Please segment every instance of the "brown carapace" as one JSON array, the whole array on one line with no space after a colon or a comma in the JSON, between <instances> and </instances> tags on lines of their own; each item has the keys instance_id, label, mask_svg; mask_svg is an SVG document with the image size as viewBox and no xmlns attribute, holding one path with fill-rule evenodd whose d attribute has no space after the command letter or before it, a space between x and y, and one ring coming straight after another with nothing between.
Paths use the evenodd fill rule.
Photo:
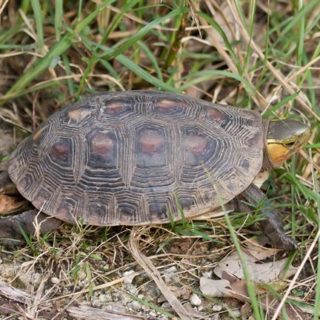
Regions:
<instances>
[{"instance_id":1,"label":"brown carapace","mask_svg":"<svg viewBox=\"0 0 320 320\"><path fill-rule=\"evenodd\" d=\"M250 185L262 166L264 133L261 116L254 112L228 106L216 105L181 95L157 92L140 91L95 95L69 106L54 114L34 134L19 145L12 158L9 168L9 174L21 194L37 208L48 214L68 222L81 221L85 224L100 225L124 225L160 223L181 218L182 212L185 217L193 217L222 206L239 194Z\"/></svg>"}]
</instances>

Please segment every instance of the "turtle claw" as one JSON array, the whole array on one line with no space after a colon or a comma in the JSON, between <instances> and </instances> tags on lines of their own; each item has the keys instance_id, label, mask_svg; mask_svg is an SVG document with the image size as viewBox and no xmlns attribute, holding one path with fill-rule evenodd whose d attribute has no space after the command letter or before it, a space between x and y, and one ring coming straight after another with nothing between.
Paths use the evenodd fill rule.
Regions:
<instances>
[{"instance_id":1,"label":"turtle claw","mask_svg":"<svg viewBox=\"0 0 320 320\"><path fill-rule=\"evenodd\" d=\"M274 233L273 235L267 236L272 246L276 248L281 249L288 251L292 251L297 249L297 242L293 239L285 234L280 234Z\"/></svg>"},{"instance_id":2,"label":"turtle claw","mask_svg":"<svg viewBox=\"0 0 320 320\"><path fill-rule=\"evenodd\" d=\"M261 228L264 234L270 242L272 246L276 248L281 249L288 251L291 251L297 249L297 245L296 241L285 233L283 228L282 223L276 214L271 214L269 213L266 219L262 221L261 222Z\"/></svg>"}]
</instances>

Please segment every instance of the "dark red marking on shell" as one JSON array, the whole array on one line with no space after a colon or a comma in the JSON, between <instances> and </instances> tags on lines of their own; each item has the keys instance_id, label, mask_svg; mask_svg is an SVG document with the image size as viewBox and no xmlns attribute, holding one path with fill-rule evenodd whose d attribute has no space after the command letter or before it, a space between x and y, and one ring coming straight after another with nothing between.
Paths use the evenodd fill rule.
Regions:
<instances>
[{"instance_id":1,"label":"dark red marking on shell","mask_svg":"<svg viewBox=\"0 0 320 320\"><path fill-rule=\"evenodd\" d=\"M156 152L161 152L163 149L165 140L164 139L163 135L162 135L157 131L148 129L140 132L139 140L140 148L141 152L149 154L152 154Z\"/></svg>"},{"instance_id":2,"label":"dark red marking on shell","mask_svg":"<svg viewBox=\"0 0 320 320\"><path fill-rule=\"evenodd\" d=\"M117 205L117 209L121 215L125 220L126 221L131 224L131 223L135 221L136 218L139 214L141 204L138 199L127 199L123 198L125 199L120 199L120 200Z\"/></svg>"},{"instance_id":3,"label":"dark red marking on shell","mask_svg":"<svg viewBox=\"0 0 320 320\"><path fill-rule=\"evenodd\" d=\"M97 203L91 203L88 205L88 209L90 218L91 220L91 217L95 217L96 219L101 221L106 215L108 212L108 207L106 204L102 204L101 202Z\"/></svg>"},{"instance_id":4,"label":"dark red marking on shell","mask_svg":"<svg viewBox=\"0 0 320 320\"><path fill-rule=\"evenodd\" d=\"M107 134L99 132L93 136L93 137L91 141L91 150L94 154L107 158L109 154L113 151L114 143L112 139Z\"/></svg>"},{"instance_id":5,"label":"dark red marking on shell","mask_svg":"<svg viewBox=\"0 0 320 320\"><path fill-rule=\"evenodd\" d=\"M152 129L148 128L143 128L138 131L137 144L137 165L139 168L143 168L158 167L165 166L166 162L165 147L165 138L164 134L163 129Z\"/></svg>"},{"instance_id":6,"label":"dark red marking on shell","mask_svg":"<svg viewBox=\"0 0 320 320\"><path fill-rule=\"evenodd\" d=\"M210 120L217 122L221 122L227 120L228 118L227 114L226 114L222 111L215 108L208 108L207 115Z\"/></svg>"},{"instance_id":7,"label":"dark red marking on shell","mask_svg":"<svg viewBox=\"0 0 320 320\"><path fill-rule=\"evenodd\" d=\"M188 127L183 129L183 143L185 163L189 166L195 166L200 165L202 166L209 161L210 162L212 161L215 153L216 152L217 142L216 140L210 138L202 129L194 127Z\"/></svg>"},{"instance_id":8,"label":"dark red marking on shell","mask_svg":"<svg viewBox=\"0 0 320 320\"><path fill-rule=\"evenodd\" d=\"M109 103L107 106L106 113L112 114L115 115L120 113L127 109L126 105L124 103L118 102L112 102L114 103Z\"/></svg>"},{"instance_id":9,"label":"dark red marking on shell","mask_svg":"<svg viewBox=\"0 0 320 320\"><path fill-rule=\"evenodd\" d=\"M160 113L166 114L173 113L178 113L184 110L185 108L185 106L181 102L173 100L172 100L165 99L158 101L155 106L155 110L159 112Z\"/></svg>"},{"instance_id":10,"label":"dark red marking on shell","mask_svg":"<svg viewBox=\"0 0 320 320\"><path fill-rule=\"evenodd\" d=\"M104 101L103 104L104 104L102 112L105 114L108 114L109 116L113 116L115 117L133 111L133 106L129 101L123 100L114 100L110 101Z\"/></svg>"},{"instance_id":11,"label":"dark red marking on shell","mask_svg":"<svg viewBox=\"0 0 320 320\"><path fill-rule=\"evenodd\" d=\"M107 166L111 166L116 167L116 157L117 153L116 150L116 146L117 140L114 133L110 131L111 132L105 132L101 129L97 129L89 133L87 137L89 144L90 151L89 158L89 166L95 168L103 168Z\"/></svg>"},{"instance_id":12,"label":"dark red marking on shell","mask_svg":"<svg viewBox=\"0 0 320 320\"><path fill-rule=\"evenodd\" d=\"M199 135L194 135L188 135L184 142L184 144L187 150L191 151L194 154L202 154L206 151L208 143L208 141L206 137Z\"/></svg>"},{"instance_id":13,"label":"dark red marking on shell","mask_svg":"<svg viewBox=\"0 0 320 320\"><path fill-rule=\"evenodd\" d=\"M72 142L70 139L66 138L60 138L60 140L54 144L53 145L50 152L50 156L53 160L59 164L67 165L71 165L72 155Z\"/></svg>"},{"instance_id":14,"label":"dark red marking on shell","mask_svg":"<svg viewBox=\"0 0 320 320\"><path fill-rule=\"evenodd\" d=\"M187 210L191 208L195 203L195 199L190 195L180 195L177 201L178 203L178 207L179 205L182 210ZM191 193L192 195L192 192Z\"/></svg>"}]
</instances>

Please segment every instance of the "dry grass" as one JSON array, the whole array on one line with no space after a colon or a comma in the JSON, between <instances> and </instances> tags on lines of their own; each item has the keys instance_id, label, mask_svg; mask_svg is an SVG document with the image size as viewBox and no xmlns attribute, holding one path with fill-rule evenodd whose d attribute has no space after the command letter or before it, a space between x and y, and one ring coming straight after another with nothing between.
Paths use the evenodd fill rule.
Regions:
<instances>
[{"instance_id":1,"label":"dry grass","mask_svg":"<svg viewBox=\"0 0 320 320\"><path fill-rule=\"evenodd\" d=\"M277 207L283 211L288 232L298 240L299 249L288 258L298 269L294 278L285 282L282 286L268 289L279 302L272 311L262 310L260 298L256 299L254 289L249 293L248 306L256 319L307 318L306 314L287 317L279 308L288 297L300 306L314 308L314 319L318 319L320 307L319 224L320 210L319 182L320 162L319 100L320 48L320 4L316 1L243 1L231 0L219 2L214 0L169 2L124 0L120 1L28 1L0 1L0 126L3 131L0 141L3 146L10 136L11 147L31 132L52 113L64 105L92 92L153 88L175 92L181 92L208 100L260 111L267 118L291 117L303 119L312 125L312 136L307 147L282 168L274 171L264 188ZM234 317L233 309L238 310L239 302L234 299L221 300L225 303L219 312L212 309L213 305L223 305L220 299L200 296L199 280L204 274L208 275L219 261L243 241L257 233L253 225L259 218L259 213L231 215L231 228L223 218L193 223L183 222L179 224L130 230L126 228L63 227L53 234L28 240L27 245L13 249L1 247L0 290L0 315L0 319L88 319L99 309L96 317L103 319L171 319L178 315L182 320L197 317L212 319L229 319ZM193 292L202 298L201 307L190 306L190 297ZM0 149L0 157L5 160L11 149Z\"/></svg>"}]
</instances>

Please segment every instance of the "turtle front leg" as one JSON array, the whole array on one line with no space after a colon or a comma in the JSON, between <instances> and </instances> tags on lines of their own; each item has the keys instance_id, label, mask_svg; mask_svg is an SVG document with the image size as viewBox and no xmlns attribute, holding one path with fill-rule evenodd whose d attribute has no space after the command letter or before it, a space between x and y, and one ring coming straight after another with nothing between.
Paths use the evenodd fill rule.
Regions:
<instances>
[{"instance_id":1,"label":"turtle front leg","mask_svg":"<svg viewBox=\"0 0 320 320\"><path fill-rule=\"evenodd\" d=\"M241 195L246 201L253 204L258 205L262 203L263 205L260 209L265 219L260 222L262 231L269 240L274 247L281 249L290 250L294 250L297 246L295 241L285 233L282 222L278 214L270 209L270 203L263 192L259 188L252 183Z\"/></svg>"},{"instance_id":2,"label":"turtle front leg","mask_svg":"<svg viewBox=\"0 0 320 320\"><path fill-rule=\"evenodd\" d=\"M23 239L23 233L30 234L34 234L38 227L40 234L44 234L52 231L58 228L62 223L62 221L44 214L37 211L39 210L29 210L22 213L11 216L7 216L0 219L0 242L9 245L13 245L22 243Z\"/></svg>"}]
</instances>

